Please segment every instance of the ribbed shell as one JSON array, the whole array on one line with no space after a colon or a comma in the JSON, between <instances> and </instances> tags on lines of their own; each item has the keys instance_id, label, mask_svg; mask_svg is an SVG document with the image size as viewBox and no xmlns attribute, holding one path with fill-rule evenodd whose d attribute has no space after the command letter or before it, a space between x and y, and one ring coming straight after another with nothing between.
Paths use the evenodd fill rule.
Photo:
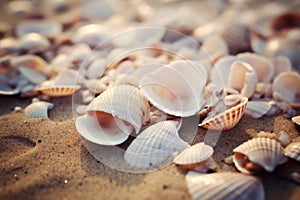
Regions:
<instances>
[{"instance_id":1,"label":"ribbed shell","mask_svg":"<svg viewBox=\"0 0 300 200\"><path fill-rule=\"evenodd\" d=\"M298 126L300 126L300 116L294 116L292 119L293 122Z\"/></svg>"},{"instance_id":2,"label":"ribbed shell","mask_svg":"<svg viewBox=\"0 0 300 200\"><path fill-rule=\"evenodd\" d=\"M247 175L239 173L232 172L228 172L208 174L201 174L194 172L188 172L185 178L187 183L188 190L193 200L247 200L262 200L265 198L265 194L263 186L260 180L252 176Z\"/></svg>"},{"instance_id":3,"label":"ribbed shell","mask_svg":"<svg viewBox=\"0 0 300 200\"><path fill-rule=\"evenodd\" d=\"M174 158L173 162L178 165L182 165L195 164L204 161L208 159L212 156L213 152L213 148L211 146L207 145L202 142L194 145L188 148L183 151L178 155Z\"/></svg>"},{"instance_id":4,"label":"ribbed shell","mask_svg":"<svg viewBox=\"0 0 300 200\"><path fill-rule=\"evenodd\" d=\"M48 109L52 109L54 105L54 104L47 102L41 101L36 102L32 103L25 108L25 115L29 118L48 118Z\"/></svg>"},{"instance_id":5,"label":"ribbed shell","mask_svg":"<svg viewBox=\"0 0 300 200\"><path fill-rule=\"evenodd\" d=\"M174 121L163 121L150 126L141 133L136 138L130 145L127 149L124 156L126 162L135 167L140 168L147 168L155 166L163 162L175 153L183 150L190 146L178 136L178 132L176 126L178 122Z\"/></svg>"},{"instance_id":6,"label":"ribbed shell","mask_svg":"<svg viewBox=\"0 0 300 200\"><path fill-rule=\"evenodd\" d=\"M149 104L147 100L138 88L128 85L119 85L108 89L95 98L87 107L86 112L95 111L100 111L111 114L113 116L115 116L131 124L135 129L137 134L138 133L142 125L149 120L149 115L150 109Z\"/></svg>"},{"instance_id":7,"label":"ribbed shell","mask_svg":"<svg viewBox=\"0 0 300 200\"><path fill-rule=\"evenodd\" d=\"M78 85L76 86L50 86L40 87L36 89L36 90L41 92L42 93L52 97L68 96L73 95L76 91L80 89L80 86Z\"/></svg>"},{"instance_id":8,"label":"ribbed shell","mask_svg":"<svg viewBox=\"0 0 300 200\"><path fill-rule=\"evenodd\" d=\"M214 117L206 120L206 119L200 124L198 125L200 126L207 129L216 130L227 130L231 129L235 126L236 126L242 117L248 101L248 98L244 97L243 97L240 103L237 105L229 109L222 113L221 113Z\"/></svg>"},{"instance_id":9,"label":"ribbed shell","mask_svg":"<svg viewBox=\"0 0 300 200\"><path fill-rule=\"evenodd\" d=\"M299 162L300 162L300 142L293 142L289 144L285 149L285 154L286 156L296 160Z\"/></svg>"},{"instance_id":10,"label":"ribbed shell","mask_svg":"<svg viewBox=\"0 0 300 200\"><path fill-rule=\"evenodd\" d=\"M251 117L252 118L256 119L261 117L267 113L272 107L272 106L269 102L261 101L248 101L245 112L245 114Z\"/></svg>"},{"instance_id":11,"label":"ribbed shell","mask_svg":"<svg viewBox=\"0 0 300 200\"><path fill-rule=\"evenodd\" d=\"M250 140L240 145L233 150L233 152L242 154L246 156L251 162L256 164L262 167L267 171L270 172L274 171L275 167L278 165L283 164L287 160L285 156L284 155L284 150L280 143L273 139L263 137L259 137ZM241 172L246 173L252 173L246 169L242 166L241 166L239 161L235 153L233 158L235 165Z\"/></svg>"}]
</instances>

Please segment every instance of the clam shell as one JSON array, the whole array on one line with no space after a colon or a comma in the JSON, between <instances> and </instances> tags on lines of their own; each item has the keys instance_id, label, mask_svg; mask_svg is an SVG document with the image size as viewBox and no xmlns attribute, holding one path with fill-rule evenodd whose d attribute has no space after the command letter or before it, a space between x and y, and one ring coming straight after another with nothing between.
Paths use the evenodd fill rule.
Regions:
<instances>
[{"instance_id":1,"label":"clam shell","mask_svg":"<svg viewBox=\"0 0 300 200\"><path fill-rule=\"evenodd\" d=\"M194 172L188 172L185 178L189 192L193 200L208 200L212 199L221 200L234 200L247 199L264 200L265 196L263 185L259 179L255 177L238 173L232 172L228 172L208 174L201 174Z\"/></svg>"},{"instance_id":2,"label":"clam shell","mask_svg":"<svg viewBox=\"0 0 300 200\"><path fill-rule=\"evenodd\" d=\"M132 125L128 125L123 121L110 115L100 113L98 114L103 116L101 117L102 121L97 120L97 114L93 113L94 114L86 114L77 118L75 124L77 130L80 135L87 140L96 144L103 145L115 145L120 144L127 140L129 136L133 129Z\"/></svg>"},{"instance_id":3,"label":"clam shell","mask_svg":"<svg viewBox=\"0 0 300 200\"><path fill-rule=\"evenodd\" d=\"M235 126L236 126L242 117L248 101L248 98L244 97L240 100L242 101L237 105L221 113L216 116L211 118L207 118L203 120L201 124L199 124L199 126L207 129L218 130L227 130L231 129Z\"/></svg>"},{"instance_id":4,"label":"clam shell","mask_svg":"<svg viewBox=\"0 0 300 200\"><path fill-rule=\"evenodd\" d=\"M161 67L156 70L145 75L139 82L139 86L149 101L158 108L163 111L169 114L177 116L185 117L190 116L196 114L204 103L204 100L202 94L203 93L207 78L207 74L206 70L203 66L196 63L180 60L178 61L170 62L169 66L165 66Z\"/></svg>"},{"instance_id":5,"label":"clam shell","mask_svg":"<svg viewBox=\"0 0 300 200\"><path fill-rule=\"evenodd\" d=\"M300 142L293 142L291 143L286 147L284 151L285 153L284 152L285 156L286 156L298 161L299 163L300 161Z\"/></svg>"},{"instance_id":6,"label":"clam shell","mask_svg":"<svg viewBox=\"0 0 300 200\"><path fill-rule=\"evenodd\" d=\"M48 118L48 112L47 114L48 109L52 109L54 105L54 104L47 102L41 101L37 101L39 102L34 102L29 105L25 108L25 115L29 118Z\"/></svg>"},{"instance_id":7,"label":"clam shell","mask_svg":"<svg viewBox=\"0 0 300 200\"><path fill-rule=\"evenodd\" d=\"M126 162L135 167L140 168L147 168L155 166L161 163L171 156L175 153L183 150L190 146L179 137L177 128L176 126L178 122L174 121L162 121L164 122L159 122L149 127L136 137L136 138L130 145L127 149L124 155Z\"/></svg>"},{"instance_id":8,"label":"clam shell","mask_svg":"<svg viewBox=\"0 0 300 200\"><path fill-rule=\"evenodd\" d=\"M274 79L273 86L273 98L277 100L282 100L287 102L294 107L300 107L300 86L299 88L300 82L300 77L299 73L293 72L283 72Z\"/></svg>"},{"instance_id":9,"label":"clam shell","mask_svg":"<svg viewBox=\"0 0 300 200\"><path fill-rule=\"evenodd\" d=\"M266 171L270 172L274 171L276 166L282 164L287 161L286 157L284 155L284 150L280 143L273 139L263 137L259 137L250 140L240 145L233 150L234 154L233 158L235 166L242 172L248 174L255 173L261 167L265 169Z\"/></svg>"},{"instance_id":10,"label":"clam shell","mask_svg":"<svg viewBox=\"0 0 300 200\"><path fill-rule=\"evenodd\" d=\"M138 88L128 85L119 85L108 89L95 98L87 107L86 112L100 111L105 112L117 117L120 119L125 121L131 124L135 129L137 134L138 133L142 125L149 120L149 116L150 108L147 100Z\"/></svg>"},{"instance_id":11,"label":"clam shell","mask_svg":"<svg viewBox=\"0 0 300 200\"><path fill-rule=\"evenodd\" d=\"M247 115L251 117L252 118L256 119L261 117L268 113L272 106L269 102L261 101L248 101L245 112L245 115Z\"/></svg>"},{"instance_id":12,"label":"clam shell","mask_svg":"<svg viewBox=\"0 0 300 200\"><path fill-rule=\"evenodd\" d=\"M47 86L39 87L34 90L39 91L43 94L53 97L69 96L74 94L75 92L81 88L79 85L75 86L57 86L53 85L55 86Z\"/></svg>"}]
</instances>

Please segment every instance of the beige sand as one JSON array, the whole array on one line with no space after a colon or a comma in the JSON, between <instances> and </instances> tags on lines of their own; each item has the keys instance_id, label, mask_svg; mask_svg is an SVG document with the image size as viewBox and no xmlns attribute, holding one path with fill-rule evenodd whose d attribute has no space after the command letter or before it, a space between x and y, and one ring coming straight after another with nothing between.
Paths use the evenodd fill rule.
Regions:
<instances>
[{"instance_id":1,"label":"beige sand","mask_svg":"<svg viewBox=\"0 0 300 200\"><path fill-rule=\"evenodd\" d=\"M92 157L83 145L75 129L71 107L72 101L71 97L53 99L55 106L49 113L50 120L34 119L27 119L23 112L17 113L13 110L14 106L19 105L23 107L29 103L29 99L21 100L15 97L0 97L0 103L1 107L0 114L0 199L120 199L190 199L184 178L187 171L179 169L173 164L161 170L148 173L128 173L117 171L106 166ZM278 132L285 129L293 137L297 137L299 133L292 122L280 116L274 118L267 117L258 120L244 119L239 123L237 127L229 131L223 132L216 146L214 157L219 165L218 171L236 170L233 166L224 164L223 159L231 154L233 148L242 142L252 137L259 130ZM286 178L292 171L300 172L300 164L290 160L289 162L279 167L271 174L263 172L258 175L263 181L266 192L266 199L300 199L300 186ZM194 142L203 141L206 130L199 128L199 133L196 137Z\"/></svg>"}]
</instances>

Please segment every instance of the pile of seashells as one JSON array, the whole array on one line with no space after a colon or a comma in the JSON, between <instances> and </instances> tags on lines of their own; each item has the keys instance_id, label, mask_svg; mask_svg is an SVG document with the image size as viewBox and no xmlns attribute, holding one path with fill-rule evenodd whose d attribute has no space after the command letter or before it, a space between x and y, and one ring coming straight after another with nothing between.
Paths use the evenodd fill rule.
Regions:
<instances>
[{"instance_id":1,"label":"pile of seashells","mask_svg":"<svg viewBox=\"0 0 300 200\"><path fill-rule=\"evenodd\" d=\"M194 18L194 14L184 12L171 15L163 20L154 20L166 14L168 10L155 11L149 4L142 4L128 15L118 14L108 2L90 0L81 2L80 11L75 12L67 2L55 1L51 5L52 10L59 18L43 16L28 2L19 10L10 4L10 15L23 16L12 30L6 30L0 42L0 95L19 95L23 97L34 97L32 103L25 108L25 116L32 118L48 118L47 110L53 108L51 98L73 95L73 104L76 128L83 140L101 146L111 146L120 145L134 137L128 144L123 157L126 163L135 169L147 170L156 169L169 158L179 167L203 173L216 169L217 165L213 159L214 148L203 142L191 145L179 136L183 117L199 116L199 127L211 130L229 130L235 127L244 115L256 119L266 115L273 116L281 114L285 117L291 119L299 126L300 122L299 116L295 116L300 104L300 17L300 13L280 4L268 4L255 12L250 9L246 12L247 5L231 2L221 16L211 16L212 20L208 23L198 22ZM263 199L265 195L261 181L258 178L244 174L254 174L262 170L273 172L276 166L285 163L288 157L300 161L300 141L291 141L287 132L277 136L271 133L261 132L256 137L236 147L233 151L232 162L240 173L234 172L222 172L204 175L191 171L185 176L192 199L239 199L243 194L248 199Z\"/></svg>"}]
</instances>

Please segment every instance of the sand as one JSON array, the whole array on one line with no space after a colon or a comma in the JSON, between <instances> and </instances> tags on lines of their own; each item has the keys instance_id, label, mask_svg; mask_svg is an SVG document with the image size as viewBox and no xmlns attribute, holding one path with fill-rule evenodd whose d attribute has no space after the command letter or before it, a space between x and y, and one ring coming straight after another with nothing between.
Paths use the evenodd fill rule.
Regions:
<instances>
[{"instance_id":1,"label":"sand","mask_svg":"<svg viewBox=\"0 0 300 200\"><path fill-rule=\"evenodd\" d=\"M17 97L6 97L0 96L0 103L1 107L0 114L0 178L0 199L129 199L190 199L184 177L187 172L172 164L160 170L147 173L129 173L115 170L96 160L85 148L75 128L72 111L72 98L68 97L53 99L55 106L49 113L49 119L29 119L24 114L24 109L20 112L13 111L15 106L24 107L30 103L30 99L21 99ZM234 147L254 136L256 132L261 130L278 132L284 130L290 134L292 138L298 136L299 132L291 121L280 116L266 117L256 120L243 118L233 130L221 132L221 136L216 145L213 158L218 162L218 171L236 171L233 166L225 164L223 159L231 155ZM295 200L300 198L300 186L287 178L291 172L300 172L300 164L295 161L290 160L285 164L280 166L272 173L261 172L257 175L263 182L266 194L266 199L286 199ZM193 143L203 141L207 130L199 128Z\"/></svg>"}]
</instances>

